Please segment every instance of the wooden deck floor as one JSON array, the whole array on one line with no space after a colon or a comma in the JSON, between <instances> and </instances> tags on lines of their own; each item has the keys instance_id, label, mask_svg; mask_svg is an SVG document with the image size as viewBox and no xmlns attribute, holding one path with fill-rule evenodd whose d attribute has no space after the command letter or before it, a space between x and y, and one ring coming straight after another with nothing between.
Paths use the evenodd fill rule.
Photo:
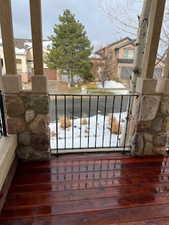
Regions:
<instances>
[{"instance_id":1,"label":"wooden deck floor","mask_svg":"<svg viewBox=\"0 0 169 225\"><path fill-rule=\"evenodd\" d=\"M80 156L78 155L64 156L55 158L49 162L33 163L27 163L19 165L9 193L6 204L0 217L0 225L104 225L117 224L140 225L164 225L169 224L169 158L165 157L133 158L118 156L111 154L92 154Z\"/></svg>"}]
</instances>

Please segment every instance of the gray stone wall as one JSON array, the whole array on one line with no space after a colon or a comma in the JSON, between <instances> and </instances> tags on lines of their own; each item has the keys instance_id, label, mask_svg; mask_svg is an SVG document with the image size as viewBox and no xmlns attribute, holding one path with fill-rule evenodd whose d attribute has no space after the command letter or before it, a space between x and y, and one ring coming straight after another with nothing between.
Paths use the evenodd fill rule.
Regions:
<instances>
[{"instance_id":1,"label":"gray stone wall","mask_svg":"<svg viewBox=\"0 0 169 225\"><path fill-rule=\"evenodd\" d=\"M18 134L18 148L17 153L20 159L25 160L48 160L50 157L49 149L50 145L49 128L49 102L48 95L42 94L34 94L31 92L22 91L21 93L17 94L6 94L5 97L7 115L7 119L8 133L11 134Z\"/></svg>"},{"instance_id":2,"label":"gray stone wall","mask_svg":"<svg viewBox=\"0 0 169 225\"><path fill-rule=\"evenodd\" d=\"M151 95L141 95L137 100L134 105L133 113L132 118L132 127L134 128L131 135L130 141L132 144L132 151L133 155L143 156L146 155L165 155L166 151L169 146L169 140L168 142L169 132L169 96Z\"/></svg>"}]
</instances>

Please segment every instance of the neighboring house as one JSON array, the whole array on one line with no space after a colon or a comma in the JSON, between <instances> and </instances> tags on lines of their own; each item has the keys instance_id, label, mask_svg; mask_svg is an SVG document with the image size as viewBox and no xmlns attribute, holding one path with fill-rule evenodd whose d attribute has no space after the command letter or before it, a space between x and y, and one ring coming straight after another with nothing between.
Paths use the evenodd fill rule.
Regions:
<instances>
[{"instance_id":1,"label":"neighboring house","mask_svg":"<svg viewBox=\"0 0 169 225\"><path fill-rule=\"evenodd\" d=\"M100 74L102 69L104 66L104 61L101 56L94 54L90 56L90 61L92 65L92 69L91 73L92 73L96 81L97 80L101 80Z\"/></svg>"},{"instance_id":2,"label":"neighboring house","mask_svg":"<svg viewBox=\"0 0 169 225\"><path fill-rule=\"evenodd\" d=\"M28 39L15 39L14 42L15 42L15 46L16 60L17 74L20 74L22 77L23 82L27 82L28 80L28 73L27 56L27 52L28 46L26 46L23 44L27 41L31 41ZM2 74L5 74L6 70L5 71L4 57L2 41L2 39L0 39L0 56L1 62L3 65L2 70Z\"/></svg>"},{"instance_id":3,"label":"neighboring house","mask_svg":"<svg viewBox=\"0 0 169 225\"><path fill-rule=\"evenodd\" d=\"M135 53L136 46L135 41L127 37L104 47L100 49L90 56L92 67L92 73L96 80L102 81L108 79L120 80L126 83L129 81L133 70L133 65ZM28 82L32 76L34 67L33 63L33 59L32 40L30 39L14 39L15 45L16 58L17 72L18 74L22 75L23 82ZM65 76L60 74L59 70L53 70L48 68L44 61L44 74L47 75L49 80L58 80L65 81ZM156 66L154 76L156 78L162 77L164 65L162 61ZM43 48L44 60L48 50L48 46L50 45L50 41L44 40L43 43ZM2 39L0 39L0 60L4 64L4 60L2 43ZM1 73L5 74L5 64Z\"/></svg>"},{"instance_id":4,"label":"neighboring house","mask_svg":"<svg viewBox=\"0 0 169 225\"><path fill-rule=\"evenodd\" d=\"M107 46L99 50L95 53L96 55L101 57L100 60L102 61L102 65L104 65L104 67L102 67L102 72L106 69L106 73L108 78L111 79L117 79L123 81L129 81L131 77L133 69L133 66L135 54L136 45L135 44L135 40L129 38L129 37L125 37L127 38L122 39ZM156 78L162 76L164 66L162 62L156 66L154 76ZM97 63L94 64L93 67L97 67ZM94 76L99 77L98 73Z\"/></svg>"},{"instance_id":5,"label":"neighboring house","mask_svg":"<svg viewBox=\"0 0 169 225\"><path fill-rule=\"evenodd\" d=\"M29 81L33 73L33 67L34 69L33 60L32 39L14 39L15 45L16 60L17 72L19 74L22 76L22 81L26 83L27 82ZM44 64L44 74L47 75L49 80L57 80L58 78L57 72L58 71L49 69L45 63ZM4 64L4 57L3 52L2 39L0 39L0 58L2 63ZM43 46L44 58L47 51L47 46L50 44L49 41L43 41ZM2 73L5 74L5 65L3 65L3 69Z\"/></svg>"},{"instance_id":6,"label":"neighboring house","mask_svg":"<svg viewBox=\"0 0 169 225\"><path fill-rule=\"evenodd\" d=\"M58 74L59 75L57 70L51 69L48 68L46 63L44 61L44 74L47 75L49 81L50 80L58 80L59 78ZM29 42L25 43L25 44L30 46L27 52L27 59L29 71L32 71L33 73L33 53L32 42ZM43 43L43 57L45 60L46 53L47 55L48 47L50 45L50 41L46 40L44 40Z\"/></svg>"}]
</instances>

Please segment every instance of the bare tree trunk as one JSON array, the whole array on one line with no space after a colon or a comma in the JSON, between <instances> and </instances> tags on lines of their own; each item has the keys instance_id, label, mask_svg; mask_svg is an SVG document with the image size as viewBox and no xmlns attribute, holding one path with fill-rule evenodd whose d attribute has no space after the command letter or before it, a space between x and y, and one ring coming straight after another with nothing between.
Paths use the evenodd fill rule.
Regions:
<instances>
[{"instance_id":1,"label":"bare tree trunk","mask_svg":"<svg viewBox=\"0 0 169 225\"><path fill-rule=\"evenodd\" d=\"M71 70L70 72L70 87L73 87L74 85L74 80Z\"/></svg>"},{"instance_id":2,"label":"bare tree trunk","mask_svg":"<svg viewBox=\"0 0 169 225\"><path fill-rule=\"evenodd\" d=\"M131 87L131 92L134 93L136 89L136 85L137 77L139 77L141 75L143 64L143 59L145 47L146 40L147 34L148 26L150 11L152 0L144 0L143 7L140 19L138 31L136 43L137 46L135 56L134 67L132 76Z\"/></svg>"},{"instance_id":3,"label":"bare tree trunk","mask_svg":"<svg viewBox=\"0 0 169 225\"><path fill-rule=\"evenodd\" d=\"M0 89L1 91L3 87L2 80L2 67L3 69L1 58L0 59Z\"/></svg>"},{"instance_id":4,"label":"bare tree trunk","mask_svg":"<svg viewBox=\"0 0 169 225\"><path fill-rule=\"evenodd\" d=\"M169 79L169 47L167 50L167 55L165 61L164 74L164 79Z\"/></svg>"},{"instance_id":5,"label":"bare tree trunk","mask_svg":"<svg viewBox=\"0 0 169 225\"><path fill-rule=\"evenodd\" d=\"M137 47L136 49L135 56L134 67L132 75L131 85L130 89L131 93L134 93L136 89L136 85L137 77L141 76L143 64L143 59L146 41L148 27L148 23L150 12L150 11L152 0L144 0L143 7L140 19L139 26L138 30L136 43ZM124 143L125 139L125 132L127 124L127 120L124 128L124 132L122 132L121 143L122 145L126 144ZM131 125L130 123L128 124L127 139L126 137L127 142L128 142L130 134ZM132 101L130 110L132 110L133 103ZM129 102L128 104L127 111L130 106L129 107Z\"/></svg>"}]
</instances>

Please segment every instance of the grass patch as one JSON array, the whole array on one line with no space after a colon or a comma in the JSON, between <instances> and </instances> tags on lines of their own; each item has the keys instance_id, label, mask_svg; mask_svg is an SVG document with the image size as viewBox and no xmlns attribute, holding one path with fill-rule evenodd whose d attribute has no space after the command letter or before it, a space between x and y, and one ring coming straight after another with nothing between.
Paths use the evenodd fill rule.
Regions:
<instances>
[{"instance_id":1,"label":"grass patch","mask_svg":"<svg viewBox=\"0 0 169 225\"><path fill-rule=\"evenodd\" d=\"M96 82L89 82L91 83L86 83L85 86L89 89L93 89L97 88Z\"/></svg>"},{"instance_id":2,"label":"grass patch","mask_svg":"<svg viewBox=\"0 0 169 225\"><path fill-rule=\"evenodd\" d=\"M91 91L88 91L88 94L92 94L101 95L108 95L112 94L112 92L104 91L96 91L98 90L94 91L95 90Z\"/></svg>"}]
</instances>

